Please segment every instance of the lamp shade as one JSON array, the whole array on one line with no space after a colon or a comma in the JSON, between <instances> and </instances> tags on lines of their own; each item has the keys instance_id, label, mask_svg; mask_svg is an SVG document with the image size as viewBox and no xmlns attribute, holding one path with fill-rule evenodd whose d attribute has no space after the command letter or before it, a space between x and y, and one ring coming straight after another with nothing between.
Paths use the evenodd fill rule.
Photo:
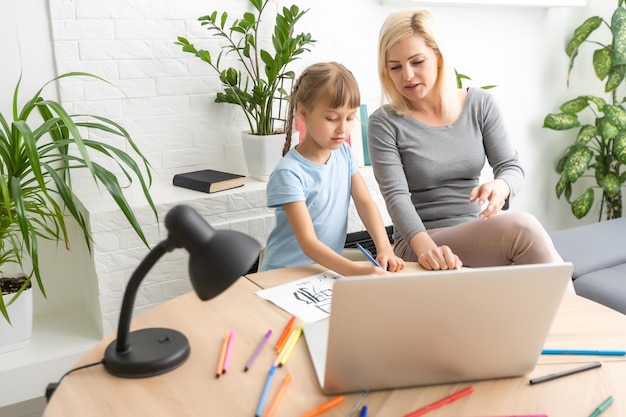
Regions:
<instances>
[{"instance_id":1,"label":"lamp shade","mask_svg":"<svg viewBox=\"0 0 626 417\"><path fill-rule=\"evenodd\" d=\"M249 236L240 232L229 230L215 230L201 218L199 214L190 207L185 205L180 205L173 208L166 217L165 224L169 232L169 238L185 248L190 254L189 265L189 273L193 288L200 299L205 300L211 299L225 290L241 276L247 273L258 257L260 249L259 243Z\"/></svg>"}]
</instances>

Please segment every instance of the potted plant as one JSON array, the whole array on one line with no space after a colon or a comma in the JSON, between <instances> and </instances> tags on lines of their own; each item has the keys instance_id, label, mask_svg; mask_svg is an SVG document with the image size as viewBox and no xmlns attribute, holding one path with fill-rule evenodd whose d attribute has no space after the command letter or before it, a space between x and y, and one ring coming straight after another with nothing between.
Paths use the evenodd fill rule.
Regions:
<instances>
[{"instance_id":1,"label":"potted plant","mask_svg":"<svg viewBox=\"0 0 626 417\"><path fill-rule=\"evenodd\" d=\"M622 165L626 164L626 111L624 107L625 97L618 92L623 85L626 72L626 11L623 0L618 0L618 4L612 15L610 23L599 16L594 16L587 19L575 30L565 50L569 58L568 80L580 48L584 44L594 45L592 64L596 77L604 83L604 93L609 94L606 98L593 95L583 95L563 103L560 107L560 113L549 114L545 117L543 127L555 130L579 129L577 135L565 150L557 165L557 172L561 175L556 185L556 193L558 198L564 197L568 202L575 217L580 219L588 214L594 202L596 194L601 194L600 211L598 221L602 220L603 210L606 219L622 217L622 189L626 180L626 172L621 172ZM580 195L574 195L573 185L583 178L594 178L595 185L587 186ZM607 38L603 41L589 38L597 33L603 28ZM584 113L590 117L585 121L580 120L584 110L589 110Z\"/></svg>"},{"instance_id":2,"label":"potted plant","mask_svg":"<svg viewBox=\"0 0 626 417\"><path fill-rule=\"evenodd\" d=\"M29 100L19 109L18 104L21 76L16 85L12 101L12 115L0 115L0 271L4 274L11 266L23 271L25 276L6 301L0 296L0 311L4 318L0 321L12 323L7 307L16 301L30 287L33 276L43 296L45 292L39 260L38 239L45 239L63 243L69 250L67 219L70 215L79 226L90 250L91 239L87 222L80 211L72 191L70 173L82 169L88 170L96 184L104 187L111 196L143 242L149 246L131 207L124 197L122 187L114 173L95 161L95 157L109 159L129 183L137 179L144 194L156 217L157 213L148 189L152 181L150 165L123 127L104 117L88 115L70 115L60 103L42 98L42 91L48 84L67 77L85 76L108 82L92 74L75 72L61 75L49 81ZM88 129L123 138L140 164L128 153L112 145L107 141L99 141L83 135Z\"/></svg>"},{"instance_id":3,"label":"potted plant","mask_svg":"<svg viewBox=\"0 0 626 417\"><path fill-rule=\"evenodd\" d=\"M198 18L199 23L221 41L219 49L212 52L198 48L184 37L178 37L176 44L182 46L182 51L192 54L208 64L212 71L218 74L223 90L217 93L215 102L237 104L244 113L249 129L249 135L244 134L244 151L250 176L264 181L280 158L285 139L284 134L273 140L279 144L277 148L265 150L259 146L270 141L267 137L280 133L283 128L274 125L275 121L286 119L280 113L281 108L287 108L286 104L281 106L281 100L287 100L290 82L295 76L293 71L288 70L288 65L301 56L315 42L309 33L295 33L295 25L308 10L302 10L297 6L284 7L275 17L272 39L273 52L263 48L260 36L263 13L267 8L269 0L247 0L254 9L254 13L246 12L242 17L235 19L227 27L228 13L214 11L208 15ZM258 164L267 158L269 166L264 167ZM227 56L232 54L235 59L228 61ZM237 66L230 66L234 61ZM249 149L248 145L255 147Z\"/></svg>"}]
</instances>

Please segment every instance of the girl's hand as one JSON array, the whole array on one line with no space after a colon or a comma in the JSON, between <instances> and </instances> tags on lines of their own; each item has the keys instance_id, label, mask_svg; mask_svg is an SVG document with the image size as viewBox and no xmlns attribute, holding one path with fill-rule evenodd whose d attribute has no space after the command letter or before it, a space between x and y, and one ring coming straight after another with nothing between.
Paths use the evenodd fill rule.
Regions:
<instances>
[{"instance_id":1,"label":"girl's hand","mask_svg":"<svg viewBox=\"0 0 626 417\"><path fill-rule=\"evenodd\" d=\"M470 202L474 202L477 201L481 207L485 206L479 215L480 218L484 220L491 218L501 210L510 194L510 189L507 183L501 179L496 179L475 187L470 194Z\"/></svg>"},{"instance_id":2,"label":"girl's hand","mask_svg":"<svg viewBox=\"0 0 626 417\"><path fill-rule=\"evenodd\" d=\"M397 272L401 270L405 267L405 263L403 259L396 256L395 255L391 246L389 249L383 250L379 252L377 250L377 255L376 259L383 269L390 272Z\"/></svg>"},{"instance_id":3,"label":"girl's hand","mask_svg":"<svg viewBox=\"0 0 626 417\"><path fill-rule=\"evenodd\" d=\"M428 270L439 270L460 269L463 265L459 257L453 253L451 249L447 246L443 245L426 251L418 255L418 263L424 268Z\"/></svg>"}]
</instances>

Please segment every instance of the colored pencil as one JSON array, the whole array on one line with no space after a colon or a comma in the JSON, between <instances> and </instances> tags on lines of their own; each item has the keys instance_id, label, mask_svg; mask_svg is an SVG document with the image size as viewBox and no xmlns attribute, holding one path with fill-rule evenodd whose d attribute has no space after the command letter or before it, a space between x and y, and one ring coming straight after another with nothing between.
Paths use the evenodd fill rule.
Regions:
<instances>
[{"instance_id":1,"label":"colored pencil","mask_svg":"<svg viewBox=\"0 0 626 417\"><path fill-rule=\"evenodd\" d=\"M272 329L268 330L263 338L249 359L244 368L244 372L247 372L258 355L263 347L265 345L272 333Z\"/></svg>"},{"instance_id":2,"label":"colored pencil","mask_svg":"<svg viewBox=\"0 0 626 417\"><path fill-rule=\"evenodd\" d=\"M297 329L292 329L292 330L286 339L285 344L284 342L282 348L278 353L276 359L274 363L274 366L279 367L282 359L295 336L297 332Z\"/></svg>"},{"instance_id":3,"label":"colored pencil","mask_svg":"<svg viewBox=\"0 0 626 417\"><path fill-rule=\"evenodd\" d=\"M589 416L590 417L598 417L613 401L613 396L610 396L600 404Z\"/></svg>"},{"instance_id":4,"label":"colored pencil","mask_svg":"<svg viewBox=\"0 0 626 417\"><path fill-rule=\"evenodd\" d=\"M449 403L473 392L473 387L470 386L466 388L453 394L417 410L405 415L405 417L417 417L422 415L434 409Z\"/></svg>"},{"instance_id":5,"label":"colored pencil","mask_svg":"<svg viewBox=\"0 0 626 417\"><path fill-rule=\"evenodd\" d=\"M271 417L273 416L280 401L286 389L292 378L290 373L287 373L280 385L272 401L268 407L267 413L266 413L265 417Z\"/></svg>"},{"instance_id":6,"label":"colored pencil","mask_svg":"<svg viewBox=\"0 0 626 417\"><path fill-rule=\"evenodd\" d=\"M595 350L573 349L544 349L541 353L545 355L589 355L612 356L626 356L626 351L622 350Z\"/></svg>"},{"instance_id":7,"label":"colored pencil","mask_svg":"<svg viewBox=\"0 0 626 417\"><path fill-rule=\"evenodd\" d=\"M219 377L223 372L223 366L225 358L228 343L229 337L230 339L230 334L226 334L226 335L223 341L222 346L219 357L216 372L216 378L220 378Z\"/></svg>"},{"instance_id":8,"label":"colored pencil","mask_svg":"<svg viewBox=\"0 0 626 417\"><path fill-rule=\"evenodd\" d=\"M230 332L226 350L222 369L222 373L226 372L230 364L230 360L232 355L232 351L234 342L235 335L235 331L234 330Z\"/></svg>"},{"instance_id":9,"label":"colored pencil","mask_svg":"<svg viewBox=\"0 0 626 417\"><path fill-rule=\"evenodd\" d=\"M293 316L292 316L284 328L275 346L275 351L280 351L282 348L285 342L291 331L293 325L297 317Z\"/></svg>"},{"instance_id":10,"label":"colored pencil","mask_svg":"<svg viewBox=\"0 0 626 417\"><path fill-rule=\"evenodd\" d=\"M314 417L341 403L344 399L344 396L341 395L336 397L301 415L299 417Z\"/></svg>"},{"instance_id":11,"label":"colored pencil","mask_svg":"<svg viewBox=\"0 0 626 417\"><path fill-rule=\"evenodd\" d=\"M529 383L532 385L541 383L556 379L562 377L574 374L580 372L596 368L602 366L602 362L593 362L595 363L590 363L576 368L570 369L555 373L543 376L530 379Z\"/></svg>"},{"instance_id":12,"label":"colored pencil","mask_svg":"<svg viewBox=\"0 0 626 417\"><path fill-rule=\"evenodd\" d=\"M286 345L285 352L281 356L278 367L279 366L280 367L284 366L298 341L302 333L303 328L301 324L296 331L295 329L295 334L292 339L289 343L289 345Z\"/></svg>"},{"instance_id":13,"label":"colored pencil","mask_svg":"<svg viewBox=\"0 0 626 417\"><path fill-rule=\"evenodd\" d=\"M266 400L270 385L274 375L276 368L275 366L271 366L267 376L265 384L258 404L257 409L255 413L255 417L261 417L264 404Z\"/></svg>"}]
</instances>

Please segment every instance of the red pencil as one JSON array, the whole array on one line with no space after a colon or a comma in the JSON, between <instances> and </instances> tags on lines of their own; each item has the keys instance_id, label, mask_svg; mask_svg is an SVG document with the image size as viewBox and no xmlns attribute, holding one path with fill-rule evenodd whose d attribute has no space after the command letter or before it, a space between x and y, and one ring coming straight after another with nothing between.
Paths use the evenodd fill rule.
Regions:
<instances>
[{"instance_id":1,"label":"red pencil","mask_svg":"<svg viewBox=\"0 0 626 417\"><path fill-rule=\"evenodd\" d=\"M466 388L442 399L424 407L410 413L403 417L417 417L422 415L434 409L449 403L455 400L473 392L473 387L470 386Z\"/></svg>"}]
</instances>

